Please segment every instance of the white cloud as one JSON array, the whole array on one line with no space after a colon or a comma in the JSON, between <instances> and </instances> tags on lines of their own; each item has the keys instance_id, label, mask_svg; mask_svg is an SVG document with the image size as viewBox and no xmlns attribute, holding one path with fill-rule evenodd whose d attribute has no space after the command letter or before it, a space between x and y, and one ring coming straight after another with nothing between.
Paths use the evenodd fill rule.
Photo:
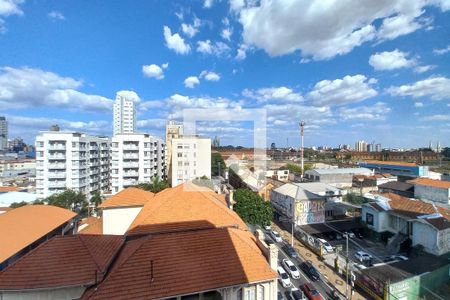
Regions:
<instances>
[{"instance_id":1,"label":"white cloud","mask_svg":"<svg viewBox=\"0 0 450 300\"><path fill-rule=\"evenodd\" d=\"M0 0L0 16L4 16L6 17L12 15L23 15L23 11L21 10L20 5L24 3L24 0Z\"/></svg>"},{"instance_id":2,"label":"white cloud","mask_svg":"<svg viewBox=\"0 0 450 300\"><path fill-rule=\"evenodd\" d=\"M231 36L233 32L231 28L224 28L221 33L221 37L226 40L230 41L231 37Z\"/></svg>"},{"instance_id":3,"label":"white cloud","mask_svg":"<svg viewBox=\"0 0 450 300\"><path fill-rule=\"evenodd\" d=\"M163 69L165 69L168 67L168 63L164 63L166 64L162 64L161 67L155 64L147 65L143 65L142 70L144 76L151 78L155 78L159 80L163 79L164 78L164 74Z\"/></svg>"},{"instance_id":4,"label":"white cloud","mask_svg":"<svg viewBox=\"0 0 450 300\"><path fill-rule=\"evenodd\" d=\"M104 112L112 110L112 100L101 96L86 94L77 90L83 86L83 82L69 77L62 77L54 73L26 67L19 68L3 67L0 70L0 107L6 109L10 108L19 109L34 107L57 107L73 111L96 112Z\"/></svg>"},{"instance_id":5,"label":"white cloud","mask_svg":"<svg viewBox=\"0 0 450 300\"><path fill-rule=\"evenodd\" d=\"M435 49L434 48L433 53L437 55L442 55L447 53L450 52L450 45L447 46L447 47L439 49Z\"/></svg>"},{"instance_id":6,"label":"white cloud","mask_svg":"<svg viewBox=\"0 0 450 300\"><path fill-rule=\"evenodd\" d=\"M237 49L236 60L244 60L246 57L246 51L248 47L244 44L241 44L239 48Z\"/></svg>"},{"instance_id":7,"label":"white cloud","mask_svg":"<svg viewBox=\"0 0 450 300\"><path fill-rule=\"evenodd\" d=\"M425 105L421 102L415 102L414 105L414 107L419 108L423 107Z\"/></svg>"},{"instance_id":8,"label":"white cloud","mask_svg":"<svg viewBox=\"0 0 450 300\"><path fill-rule=\"evenodd\" d=\"M341 105L359 102L377 95L377 91L371 87L372 84L376 83L376 80L372 78L368 80L364 75L359 74L352 76L348 75L341 79L337 79L332 81L328 80L323 80L317 83L312 91L308 93L307 98L312 100L313 105L321 106L326 105Z\"/></svg>"},{"instance_id":9,"label":"white cloud","mask_svg":"<svg viewBox=\"0 0 450 300\"><path fill-rule=\"evenodd\" d=\"M120 90L122 91L118 91L116 94L125 98L129 100L131 100L136 103L140 102L141 100L137 93L133 91L129 90Z\"/></svg>"},{"instance_id":10,"label":"white cloud","mask_svg":"<svg viewBox=\"0 0 450 300\"><path fill-rule=\"evenodd\" d=\"M176 53L184 55L189 53L191 49L189 45L185 43L184 39L177 33L176 33L172 35L171 29L169 27L165 26L164 27L163 31L164 33L164 37L166 42L166 46L170 49L174 50Z\"/></svg>"},{"instance_id":11,"label":"white cloud","mask_svg":"<svg viewBox=\"0 0 450 300\"><path fill-rule=\"evenodd\" d=\"M184 84L186 88L193 88L200 84L200 82L197 76L189 76L184 80Z\"/></svg>"},{"instance_id":12,"label":"white cloud","mask_svg":"<svg viewBox=\"0 0 450 300\"><path fill-rule=\"evenodd\" d=\"M306 122L308 126L315 125L333 123L332 113L329 107L325 107L303 106L296 103L286 103L282 104L278 103L272 104L266 104L263 108L267 109L268 117L268 123L273 125L280 126L286 125L298 129L298 120L302 120Z\"/></svg>"},{"instance_id":13,"label":"white cloud","mask_svg":"<svg viewBox=\"0 0 450 300\"><path fill-rule=\"evenodd\" d=\"M194 20L193 24L190 24L182 23L182 30L184 34L190 38L194 37L198 32L199 31L198 29L201 25L201 20L195 17Z\"/></svg>"},{"instance_id":14,"label":"white cloud","mask_svg":"<svg viewBox=\"0 0 450 300\"><path fill-rule=\"evenodd\" d=\"M220 75L216 73L211 71L205 71L207 70L203 71L202 71L199 76L201 78L203 78L208 81L219 81L221 77L220 76Z\"/></svg>"},{"instance_id":15,"label":"white cloud","mask_svg":"<svg viewBox=\"0 0 450 300\"><path fill-rule=\"evenodd\" d=\"M349 108L340 108L339 112L340 116L343 120L363 120L367 121L384 120L386 119L387 114L389 114L391 110L385 103L381 102L377 102L376 104L369 106L364 106Z\"/></svg>"},{"instance_id":16,"label":"white cloud","mask_svg":"<svg viewBox=\"0 0 450 300\"><path fill-rule=\"evenodd\" d=\"M437 66L435 65L425 65L421 66L418 66L414 68L414 72L419 73L423 73L431 70L435 68Z\"/></svg>"},{"instance_id":17,"label":"white cloud","mask_svg":"<svg viewBox=\"0 0 450 300\"><path fill-rule=\"evenodd\" d=\"M48 13L48 17L51 19L56 20L65 20L65 17L61 12L57 11L52 11Z\"/></svg>"},{"instance_id":18,"label":"white cloud","mask_svg":"<svg viewBox=\"0 0 450 300\"><path fill-rule=\"evenodd\" d=\"M298 93L294 92L292 89L282 86L280 87L263 88L256 90L252 90L246 89L242 92L243 96L250 98L255 99L261 102L264 102L272 100L282 101L295 102L302 101L303 97Z\"/></svg>"},{"instance_id":19,"label":"white cloud","mask_svg":"<svg viewBox=\"0 0 450 300\"><path fill-rule=\"evenodd\" d=\"M213 4L214 0L204 0L204 2L203 7L206 8L211 8Z\"/></svg>"},{"instance_id":20,"label":"white cloud","mask_svg":"<svg viewBox=\"0 0 450 300\"><path fill-rule=\"evenodd\" d=\"M223 109L227 108L231 109L240 110L241 108L241 103L237 101L233 101L229 99L220 97L216 98L206 97L191 97L178 94L174 94L167 99L166 102L168 108L171 109L171 114L167 117L172 118L178 118L182 117L183 113L183 109L194 108L214 108Z\"/></svg>"},{"instance_id":21,"label":"white cloud","mask_svg":"<svg viewBox=\"0 0 450 300\"><path fill-rule=\"evenodd\" d=\"M316 60L330 59L337 55L343 55L366 42L371 41L381 41L395 38L430 26L430 19L423 17L426 6L434 5L440 7L444 11L449 9L449 5L434 0L412 1L401 0L383 1L361 0L331 1L324 5L322 0L302 0L282 1L267 0L263 1L250 1L245 8L244 1L230 1L230 9L239 13L239 20L243 27L243 38L245 43L264 49L271 56L285 55L300 50L303 57L311 57ZM300 11L302 18L297 17Z\"/></svg>"},{"instance_id":22,"label":"white cloud","mask_svg":"<svg viewBox=\"0 0 450 300\"><path fill-rule=\"evenodd\" d=\"M199 52L205 54L213 54L217 56L221 56L225 55L231 50L229 46L222 42L216 42L214 45L210 40L207 40L203 41L198 41L197 44L197 52Z\"/></svg>"},{"instance_id":23,"label":"white cloud","mask_svg":"<svg viewBox=\"0 0 450 300\"><path fill-rule=\"evenodd\" d=\"M450 121L450 114L444 114L446 115L441 114L437 114L435 115L425 116L420 119L423 121Z\"/></svg>"},{"instance_id":24,"label":"white cloud","mask_svg":"<svg viewBox=\"0 0 450 300\"><path fill-rule=\"evenodd\" d=\"M408 59L409 54L396 49L389 52L387 51L371 55L369 59L369 64L376 70L391 70L401 68L408 68L414 66L417 62L413 59Z\"/></svg>"},{"instance_id":25,"label":"white cloud","mask_svg":"<svg viewBox=\"0 0 450 300\"><path fill-rule=\"evenodd\" d=\"M410 85L394 86L387 89L386 90L388 93L394 96L411 96L412 98L429 97L433 100L450 99L450 79L445 77L431 77L424 80L418 81Z\"/></svg>"},{"instance_id":26,"label":"white cloud","mask_svg":"<svg viewBox=\"0 0 450 300\"><path fill-rule=\"evenodd\" d=\"M164 129L167 121L166 119L157 118L154 118L150 119L138 120L136 123L137 127L142 130L160 129Z\"/></svg>"}]
</instances>

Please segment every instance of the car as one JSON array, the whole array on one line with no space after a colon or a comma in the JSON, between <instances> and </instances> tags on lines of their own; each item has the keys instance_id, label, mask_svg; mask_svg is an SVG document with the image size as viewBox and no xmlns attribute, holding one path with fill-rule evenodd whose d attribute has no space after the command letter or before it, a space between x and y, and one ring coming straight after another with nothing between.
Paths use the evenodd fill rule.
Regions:
<instances>
[{"instance_id":1,"label":"car","mask_svg":"<svg viewBox=\"0 0 450 300\"><path fill-rule=\"evenodd\" d=\"M292 296L290 291L285 291L285 298L288 300L294 300L293 296Z\"/></svg>"},{"instance_id":2,"label":"car","mask_svg":"<svg viewBox=\"0 0 450 300\"><path fill-rule=\"evenodd\" d=\"M292 288L290 292L290 297L291 295L292 299L297 300L306 300L306 298L303 292L300 290L296 288Z\"/></svg>"},{"instance_id":3,"label":"car","mask_svg":"<svg viewBox=\"0 0 450 300\"><path fill-rule=\"evenodd\" d=\"M301 263L300 267L305 274L313 281L317 281L320 279L320 275L312 264L308 262L305 262Z\"/></svg>"},{"instance_id":4,"label":"car","mask_svg":"<svg viewBox=\"0 0 450 300\"><path fill-rule=\"evenodd\" d=\"M322 246L325 250L325 251L329 253L333 253L334 251L334 249L326 240L322 239L318 238L320 239L317 239L318 241Z\"/></svg>"},{"instance_id":5,"label":"car","mask_svg":"<svg viewBox=\"0 0 450 300\"><path fill-rule=\"evenodd\" d=\"M277 299L280 300L286 300L286 297L280 292L278 292L277 295Z\"/></svg>"},{"instance_id":6,"label":"car","mask_svg":"<svg viewBox=\"0 0 450 300\"><path fill-rule=\"evenodd\" d=\"M301 286L301 288L309 300L324 300L322 296L320 294L311 284L307 283Z\"/></svg>"},{"instance_id":7,"label":"car","mask_svg":"<svg viewBox=\"0 0 450 300\"><path fill-rule=\"evenodd\" d=\"M270 246L272 244L274 244L274 241L270 239L267 238L264 240L267 245Z\"/></svg>"},{"instance_id":8,"label":"car","mask_svg":"<svg viewBox=\"0 0 450 300\"><path fill-rule=\"evenodd\" d=\"M292 284L288 275L284 269L280 266L278 266L277 271L279 275L278 278L282 286L285 288L292 286Z\"/></svg>"},{"instance_id":9,"label":"car","mask_svg":"<svg viewBox=\"0 0 450 300\"><path fill-rule=\"evenodd\" d=\"M299 258L299 255L295 248L294 248L289 244L287 244L283 246L282 249L287 255L293 258Z\"/></svg>"},{"instance_id":10,"label":"car","mask_svg":"<svg viewBox=\"0 0 450 300\"><path fill-rule=\"evenodd\" d=\"M264 228L266 231L270 231L271 230L271 226L269 225L265 225Z\"/></svg>"},{"instance_id":11,"label":"car","mask_svg":"<svg viewBox=\"0 0 450 300\"><path fill-rule=\"evenodd\" d=\"M296 279L300 279L300 273L297 267L293 264L291 260L287 259L284 259L282 260L283 266L287 272L291 275L292 278Z\"/></svg>"},{"instance_id":12,"label":"car","mask_svg":"<svg viewBox=\"0 0 450 300\"><path fill-rule=\"evenodd\" d=\"M338 233L336 233L335 238L336 240L340 240L344 238L343 237L342 234Z\"/></svg>"},{"instance_id":13,"label":"car","mask_svg":"<svg viewBox=\"0 0 450 300\"><path fill-rule=\"evenodd\" d=\"M361 232L357 231L354 231L354 233L358 239L363 239L363 234L362 236Z\"/></svg>"},{"instance_id":14,"label":"car","mask_svg":"<svg viewBox=\"0 0 450 300\"><path fill-rule=\"evenodd\" d=\"M275 242L281 243L282 241L282 239L278 232L274 230L271 230L270 233L271 236Z\"/></svg>"},{"instance_id":15,"label":"car","mask_svg":"<svg viewBox=\"0 0 450 300\"><path fill-rule=\"evenodd\" d=\"M361 262L365 261L373 259L371 258L373 257L369 254L363 251L359 251L354 254L355 258L359 260Z\"/></svg>"},{"instance_id":16,"label":"car","mask_svg":"<svg viewBox=\"0 0 450 300\"><path fill-rule=\"evenodd\" d=\"M350 232L344 232L343 234L343 238L346 238L348 236L350 238L354 238L356 237L354 233L349 231Z\"/></svg>"}]
</instances>

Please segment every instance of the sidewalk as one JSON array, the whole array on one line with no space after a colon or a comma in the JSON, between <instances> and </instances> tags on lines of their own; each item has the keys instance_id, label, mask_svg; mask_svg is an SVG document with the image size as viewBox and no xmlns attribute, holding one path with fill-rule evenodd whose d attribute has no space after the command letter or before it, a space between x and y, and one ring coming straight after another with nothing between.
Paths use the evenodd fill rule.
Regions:
<instances>
[{"instance_id":1,"label":"sidewalk","mask_svg":"<svg viewBox=\"0 0 450 300\"><path fill-rule=\"evenodd\" d=\"M300 255L305 259L311 262L316 269L323 275L329 285L330 285L337 289L344 295L346 294L346 288L345 279L343 279L337 274L329 267L319 260L316 254L311 251L300 242L294 238L294 246ZM274 223L272 223L272 228L279 232L285 241L291 241L291 233L282 229ZM355 290L351 298L353 300L365 300L368 299L361 295Z\"/></svg>"}]
</instances>

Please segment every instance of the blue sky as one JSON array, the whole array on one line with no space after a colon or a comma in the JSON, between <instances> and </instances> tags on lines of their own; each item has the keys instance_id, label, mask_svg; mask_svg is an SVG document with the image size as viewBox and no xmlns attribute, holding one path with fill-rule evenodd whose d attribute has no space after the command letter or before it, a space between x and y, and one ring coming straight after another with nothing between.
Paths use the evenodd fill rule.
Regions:
<instances>
[{"instance_id":1,"label":"blue sky","mask_svg":"<svg viewBox=\"0 0 450 300\"><path fill-rule=\"evenodd\" d=\"M227 108L231 116L250 108L267 109L267 141L282 145L299 146L298 121L306 121L306 146L351 144L360 139L380 143L385 147L410 147L427 146L430 140L450 147L450 0L336 1L246 1L242 0L170 1L67 1L0 0L0 114L8 117L11 137L21 136L31 143L37 133L56 123L64 130L75 130L93 134L112 135L112 104L117 92L122 91L136 98L139 131L163 137L165 123L170 117L180 120L185 108ZM197 128L201 134L221 137L222 144L252 145L252 124L248 122L201 122Z\"/></svg>"}]
</instances>

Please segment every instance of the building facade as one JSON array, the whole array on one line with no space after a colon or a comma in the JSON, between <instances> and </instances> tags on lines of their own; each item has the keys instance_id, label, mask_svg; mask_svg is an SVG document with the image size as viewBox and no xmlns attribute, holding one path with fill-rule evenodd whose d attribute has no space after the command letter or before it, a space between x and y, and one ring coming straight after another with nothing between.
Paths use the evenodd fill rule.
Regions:
<instances>
[{"instance_id":1,"label":"building facade","mask_svg":"<svg viewBox=\"0 0 450 300\"><path fill-rule=\"evenodd\" d=\"M117 134L112 138L111 151L111 191L113 195L127 187L136 185L140 183L149 183L154 178L159 177L161 180L166 178L165 144L159 139L157 139L147 134L141 134L136 133L132 134Z\"/></svg>"},{"instance_id":2,"label":"building facade","mask_svg":"<svg viewBox=\"0 0 450 300\"><path fill-rule=\"evenodd\" d=\"M450 207L450 181L436 180L425 178L419 178L409 182L414 185L414 197L420 199L434 202L437 204L441 204Z\"/></svg>"},{"instance_id":3,"label":"building facade","mask_svg":"<svg viewBox=\"0 0 450 300\"><path fill-rule=\"evenodd\" d=\"M318 182L329 184L339 188L351 187L353 183L353 175L359 175L370 176L374 173L369 169L365 168L330 168L326 169L315 169L309 170L305 172L305 178L309 180L309 181Z\"/></svg>"},{"instance_id":4,"label":"building facade","mask_svg":"<svg viewBox=\"0 0 450 300\"><path fill-rule=\"evenodd\" d=\"M207 138L191 137L184 137L182 138L172 139L172 156L171 161L172 165L171 180L172 187L196 178L200 178L206 176L209 180L211 177L211 140Z\"/></svg>"},{"instance_id":5,"label":"building facade","mask_svg":"<svg viewBox=\"0 0 450 300\"><path fill-rule=\"evenodd\" d=\"M84 193L88 198L93 194L97 192L101 193L109 190L109 146L110 140L105 137L99 137L73 132L43 132L36 137L36 192L39 198L45 198L53 194L62 192L66 189L70 189Z\"/></svg>"},{"instance_id":6,"label":"building facade","mask_svg":"<svg viewBox=\"0 0 450 300\"><path fill-rule=\"evenodd\" d=\"M368 168L375 171L377 173L389 173L398 176L421 177L427 177L429 172L428 166L417 165L416 163L401 162L393 161L386 161L370 160L358 162L359 167Z\"/></svg>"},{"instance_id":7,"label":"building facade","mask_svg":"<svg viewBox=\"0 0 450 300\"><path fill-rule=\"evenodd\" d=\"M166 132L167 162L167 172L168 180L171 181L172 179L172 139L177 139L182 137L183 135L183 125L171 120L167 122L166 127Z\"/></svg>"},{"instance_id":8,"label":"building facade","mask_svg":"<svg viewBox=\"0 0 450 300\"><path fill-rule=\"evenodd\" d=\"M4 116L0 116L0 151L2 150L6 150L8 142L8 127L6 118Z\"/></svg>"},{"instance_id":9,"label":"building facade","mask_svg":"<svg viewBox=\"0 0 450 300\"><path fill-rule=\"evenodd\" d=\"M128 99L122 95L117 92L115 102L113 108L113 134L115 135L123 133L134 133L136 129L136 113L134 103L132 99Z\"/></svg>"}]
</instances>

